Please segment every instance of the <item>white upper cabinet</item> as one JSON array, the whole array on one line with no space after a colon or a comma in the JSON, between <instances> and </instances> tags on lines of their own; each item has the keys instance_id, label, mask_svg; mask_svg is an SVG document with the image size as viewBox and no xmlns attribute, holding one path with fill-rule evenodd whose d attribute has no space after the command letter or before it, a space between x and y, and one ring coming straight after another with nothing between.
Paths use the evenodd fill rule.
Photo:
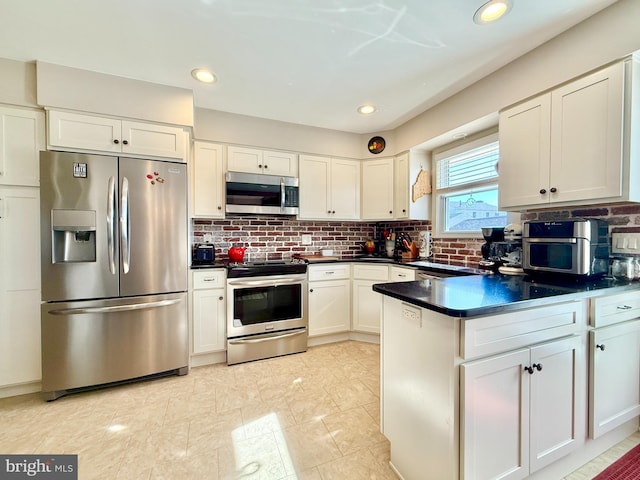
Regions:
<instances>
[{"instance_id":1,"label":"white upper cabinet","mask_svg":"<svg viewBox=\"0 0 640 480\"><path fill-rule=\"evenodd\" d=\"M0 112L0 185L39 186L39 152L45 148L45 138L44 127L45 121L43 112L2 106Z\"/></svg>"},{"instance_id":2,"label":"white upper cabinet","mask_svg":"<svg viewBox=\"0 0 640 480\"><path fill-rule=\"evenodd\" d=\"M640 193L630 180L639 162L638 155L631 155L633 137L637 138L640 103L631 104L632 82L640 82L633 71L639 66L630 58L575 80L523 103L500 112L500 160L499 207L505 211L553 205L564 206L608 202L640 200Z\"/></svg>"},{"instance_id":3,"label":"white upper cabinet","mask_svg":"<svg viewBox=\"0 0 640 480\"><path fill-rule=\"evenodd\" d=\"M362 220L389 220L394 218L394 158L383 158L374 160L364 160L362 163Z\"/></svg>"},{"instance_id":4,"label":"white upper cabinet","mask_svg":"<svg viewBox=\"0 0 640 480\"><path fill-rule=\"evenodd\" d=\"M194 144L193 161L190 173L192 181L193 192L192 217L223 218L225 213L224 204L224 146L219 144L197 141Z\"/></svg>"},{"instance_id":5,"label":"white upper cabinet","mask_svg":"<svg viewBox=\"0 0 640 480\"><path fill-rule=\"evenodd\" d=\"M242 147L228 146L228 171L297 177L298 175L298 159L297 154L288 152L271 151Z\"/></svg>"},{"instance_id":6,"label":"white upper cabinet","mask_svg":"<svg viewBox=\"0 0 640 480\"><path fill-rule=\"evenodd\" d=\"M358 220L360 215L360 162L356 160L334 159L318 156L300 155L300 208L299 219L319 219Z\"/></svg>"},{"instance_id":7,"label":"white upper cabinet","mask_svg":"<svg viewBox=\"0 0 640 480\"><path fill-rule=\"evenodd\" d=\"M48 114L48 138L47 145L50 150L88 151L169 158L185 160L188 134L180 127L162 125L60 111L50 110Z\"/></svg>"},{"instance_id":8,"label":"white upper cabinet","mask_svg":"<svg viewBox=\"0 0 640 480\"><path fill-rule=\"evenodd\" d=\"M409 186L410 178L409 153L404 153L394 158L393 191L393 205L394 217L397 219L402 219L409 218L409 211L410 207L409 198ZM424 218L427 218L425 214Z\"/></svg>"}]
</instances>

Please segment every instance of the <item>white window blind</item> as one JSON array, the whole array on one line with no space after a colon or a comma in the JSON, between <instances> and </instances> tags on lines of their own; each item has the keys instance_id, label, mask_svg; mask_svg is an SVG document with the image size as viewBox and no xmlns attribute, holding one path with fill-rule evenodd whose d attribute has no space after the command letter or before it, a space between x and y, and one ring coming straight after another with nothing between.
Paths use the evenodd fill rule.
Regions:
<instances>
[{"instance_id":1,"label":"white window blind","mask_svg":"<svg viewBox=\"0 0 640 480\"><path fill-rule=\"evenodd\" d=\"M493 179L498 177L498 173L496 169L496 164L499 158L499 146L498 141L438 160L436 170L436 188L442 189L461 186Z\"/></svg>"}]
</instances>

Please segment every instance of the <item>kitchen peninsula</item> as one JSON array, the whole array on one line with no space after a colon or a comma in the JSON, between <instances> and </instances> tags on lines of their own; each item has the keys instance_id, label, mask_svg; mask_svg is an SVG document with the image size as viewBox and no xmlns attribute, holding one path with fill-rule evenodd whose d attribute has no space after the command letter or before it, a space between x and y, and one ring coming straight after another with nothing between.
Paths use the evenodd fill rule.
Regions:
<instances>
[{"instance_id":1,"label":"kitchen peninsula","mask_svg":"<svg viewBox=\"0 0 640 480\"><path fill-rule=\"evenodd\" d=\"M372 288L383 295L381 346L381 429L391 444L391 466L404 480L425 479L560 479L638 429L640 400L640 291L638 283L614 281L608 278L584 282L541 283L524 276L480 275L410 282L377 284Z\"/></svg>"}]
</instances>

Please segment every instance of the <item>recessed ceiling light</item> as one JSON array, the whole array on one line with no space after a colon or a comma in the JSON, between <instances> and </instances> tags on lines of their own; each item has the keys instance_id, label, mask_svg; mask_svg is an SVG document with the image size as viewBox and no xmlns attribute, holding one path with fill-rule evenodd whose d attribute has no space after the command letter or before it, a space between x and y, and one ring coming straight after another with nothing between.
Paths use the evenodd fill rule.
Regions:
<instances>
[{"instance_id":1,"label":"recessed ceiling light","mask_svg":"<svg viewBox=\"0 0 640 480\"><path fill-rule=\"evenodd\" d=\"M502 17L512 9L512 0L490 0L479 8L475 13L473 19L475 23L481 25L493 22Z\"/></svg>"},{"instance_id":2,"label":"recessed ceiling light","mask_svg":"<svg viewBox=\"0 0 640 480\"><path fill-rule=\"evenodd\" d=\"M376 107L374 105L366 104L364 105L359 106L357 110L359 114L368 115L373 113L376 111Z\"/></svg>"},{"instance_id":3,"label":"recessed ceiling light","mask_svg":"<svg viewBox=\"0 0 640 480\"><path fill-rule=\"evenodd\" d=\"M198 68L191 71L191 75L197 80L204 83L214 83L217 79L215 75L208 70L204 68Z\"/></svg>"}]
</instances>

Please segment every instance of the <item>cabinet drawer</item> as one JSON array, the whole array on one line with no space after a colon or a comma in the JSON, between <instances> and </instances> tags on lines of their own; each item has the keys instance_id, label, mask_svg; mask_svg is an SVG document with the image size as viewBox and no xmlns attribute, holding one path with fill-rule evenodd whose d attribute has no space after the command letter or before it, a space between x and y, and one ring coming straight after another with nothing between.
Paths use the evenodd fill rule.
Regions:
<instances>
[{"instance_id":1,"label":"cabinet drawer","mask_svg":"<svg viewBox=\"0 0 640 480\"><path fill-rule=\"evenodd\" d=\"M214 270L206 270L193 272L193 289L201 289L224 288L226 285L226 273L224 269L216 269Z\"/></svg>"},{"instance_id":2,"label":"cabinet drawer","mask_svg":"<svg viewBox=\"0 0 640 480\"><path fill-rule=\"evenodd\" d=\"M353 267L353 278L357 279L372 280L388 281L389 277L389 268L387 265L355 264Z\"/></svg>"},{"instance_id":3,"label":"cabinet drawer","mask_svg":"<svg viewBox=\"0 0 640 480\"><path fill-rule=\"evenodd\" d=\"M315 265L309 266L308 271L308 277L309 281L333 280L342 279L350 279L350 266L347 264L332 264L330 265L321 265L323 266Z\"/></svg>"},{"instance_id":4,"label":"cabinet drawer","mask_svg":"<svg viewBox=\"0 0 640 480\"><path fill-rule=\"evenodd\" d=\"M407 281L411 281L415 280L415 271L414 269L392 266L390 268L390 281L395 282Z\"/></svg>"},{"instance_id":5,"label":"cabinet drawer","mask_svg":"<svg viewBox=\"0 0 640 480\"><path fill-rule=\"evenodd\" d=\"M586 301L576 301L492 316L473 318L461 321L461 356L465 359L476 358L503 352L570 335L579 332L586 324Z\"/></svg>"},{"instance_id":6,"label":"cabinet drawer","mask_svg":"<svg viewBox=\"0 0 640 480\"><path fill-rule=\"evenodd\" d=\"M596 327L600 327L614 324L639 317L640 317L640 290L591 299L590 312L590 325Z\"/></svg>"}]
</instances>

